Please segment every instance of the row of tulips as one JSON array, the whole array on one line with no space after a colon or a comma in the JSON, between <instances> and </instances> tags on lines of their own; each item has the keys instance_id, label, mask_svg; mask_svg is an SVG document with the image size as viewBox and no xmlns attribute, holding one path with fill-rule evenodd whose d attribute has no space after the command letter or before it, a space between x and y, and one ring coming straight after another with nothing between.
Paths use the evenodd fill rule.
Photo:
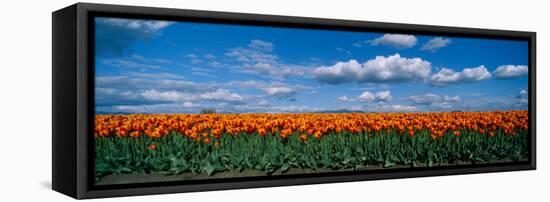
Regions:
<instances>
[{"instance_id":1,"label":"row of tulips","mask_svg":"<svg viewBox=\"0 0 550 202\"><path fill-rule=\"evenodd\" d=\"M208 137L219 138L222 134L233 135L258 133L261 137L267 134L277 134L284 138L292 134L298 134L302 136L311 136L317 139L329 133L340 133L344 131L355 134L369 132L374 132L395 130L399 133L406 133L413 137L416 131L429 130L433 139L440 137L448 131L453 131L453 135L460 135L460 130L471 130L493 136L496 129L503 129L505 134L514 134L516 130L528 130L528 115L527 111L507 111L503 112L452 112L430 113L361 113L339 114L322 114L318 113L302 114L156 114L152 115L146 114L118 115L97 115L95 121L95 137L115 136L122 137L132 137L136 138L144 135L154 138L159 138L175 131L190 138L198 140Z\"/></svg>"},{"instance_id":2,"label":"row of tulips","mask_svg":"<svg viewBox=\"0 0 550 202\"><path fill-rule=\"evenodd\" d=\"M308 170L326 169L335 170L346 169L359 170L371 167L385 168L395 166L439 166L464 162L474 163L479 162L520 161L526 160L528 155L528 111L504 111L498 112L379 113L305 114L161 114L97 115L95 131L95 166L96 180L100 180L107 175L155 173L177 174L188 173L209 175L227 171L259 170L268 174L285 174L289 169Z\"/></svg>"}]
</instances>

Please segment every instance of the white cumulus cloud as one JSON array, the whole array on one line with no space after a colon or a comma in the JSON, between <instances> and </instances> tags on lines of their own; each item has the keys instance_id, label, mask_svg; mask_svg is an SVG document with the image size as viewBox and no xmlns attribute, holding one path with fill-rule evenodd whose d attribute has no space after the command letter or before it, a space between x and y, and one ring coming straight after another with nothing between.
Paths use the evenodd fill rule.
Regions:
<instances>
[{"instance_id":1,"label":"white cumulus cloud","mask_svg":"<svg viewBox=\"0 0 550 202\"><path fill-rule=\"evenodd\" d=\"M431 63L420 58L409 58L401 57L398 53L387 57L382 56L378 56L362 64L361 64L355 60L350 60L346 62L338 62L331 66L326 67L326 66L319 67L313 70L313 75L315 79L322 83L337 84L353 82L364 83L399 82L422 81L426 80L431 75Z\"/></svg>"},{"instance_id":2,"label":"white cumulus cloud","mask_svg":"<svg viewBox=\"0 0 550 202\"><path fill-rule=\"evenodd\" d=\"M523 89L521 90L520 91L520 96L522 97L526 97L528 94L527 90Z\"/></svg>"},{"instance_id":3,"label":"white cumulus cloud","mask_svg":"<svg viewBox=\"0 0 550 202\"><path fill-rule=\"evenodd\" d=\"M414 35L398 34L384 34L384 35L380 37L373 40L369 41L370 44L375 46L380 45L387 46L399 49L410 48L417 44L417 39Z\"/></svg>"},{"instance_id":4,"label":"white cumulus cloud","mask_svg":"<svg viewBox=\"0 0 550 202\"><path fill-rule=\"evenodd\" d=\"M224 89L217 89L217 90L213 92L209 92L198 95L201 99L213 101L220 101L239 102L243 102L245 99L245 97L240 95L236 93L233 93L228 90Z\"/></svg>"},{"instance_id":5,"label":"white cumulus cloud","mask_svg":"<svg viewBox=\"0 0 550 202\"><path fill-rule=\"evenodd\" d=\"M493 75L498 79L512 79L517 78L528 75L528 67L523 65L503 65L498 67L493 71Z\"/></svg>"},{"instance_id":6,"label":"white cumulus cloud","mask_svg":"<svg viewBox=\"0 0 550 202\"><path fill-rule=\"evenodd\" d=\"M170 21L148 20L139 20L119 18L99 18L102 23L108 24L114 26L123 27L123 28L135 30L139 32L150 34L155 34L160 30L173 24L175 23Z\"/></svg>"},{"instance_id":7,"label":"white cumulus cloud","mask_svg":"<svg viewBox=\"0 0 550 202\"><path fill-rule=\"evenodd\" d=\"M430 77L430 85L440 86L455 85L468 83L472 83L478 81L489 79L491 76L491 74L484 65L472 68L466 68L462 70L464 71L459 72L455 72L453 69L443 68L438 72L434 74Z\"/></svg>"},{"instance_id":8,"label":"white cumulus cloud","mask_svg":"<svg viewBox=\"0 0 550 202\"><path fill-rule=\"evenodd\" d=\"M376 93L375 96L377 100L382 101L388 101L392 99L392 96L389 90L384 90L386 91L381 91Z\"/></svg>"},{"instance_id":9,"label":"white cumulus cloud","mask_svg":"<svg viewBox=\"0 0 550 202\"><path fill-rule=\"evenodd\" d=\"M384 90L386 91L381 91L374 93L368 92L370 91L365 91L359 96L358 96L357 100L361 102L383 101L388 101L392 99L392 98L391 94L389 90Z\"/></svg>"},{"instance_id":10,"label":"white cumulus cloud","mask_svg":"<svg viewBox=\"0 0 550 202\"><path fill-rule=\"evenodd\" d=\"M434 52L441 48L445 47L452 43L452 42L450 39L441 37L435 37L424 44L421 48L421 50L430 51Z\"/></svg>"},{"instance_id":11,"label":"white cumulus cloud","mask_svg":"<svg viewBox=\"0 0 550 202\"><path fill-rule=\"evenodd\" d=\"M358 98L359 101L362 102L370 102L375 100L376 99L374 95L375 94L373 94L368 91L366 91L362 93Z\"/></svg>"},{"instance_id":12,"label":"white cumulus cloud","mask_svg":"<svg viewBox=\"0 0 550 202\"><path fill-rule=\"evenodd\" d=\"M291 88L287 86L270 86L263 89L267 95L269 95L275 97L279 99L289 99L293 98L296 94L296 89Z\"/></svg>"}]
</instances>

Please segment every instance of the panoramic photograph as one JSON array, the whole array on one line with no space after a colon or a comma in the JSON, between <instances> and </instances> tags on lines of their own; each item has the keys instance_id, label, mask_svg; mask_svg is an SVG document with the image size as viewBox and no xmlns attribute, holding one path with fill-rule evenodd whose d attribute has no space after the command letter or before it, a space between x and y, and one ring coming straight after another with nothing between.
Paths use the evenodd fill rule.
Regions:
<instances>
[{"instance_id":1,"label":"panoramic photograph","mask_svg":"<svg viewBox=\"0 0 550 202\"><path fill-rule=\"evenodd\" d=\"M400 169L437 168L519 162L527 162L529 154L529 100L528 77L529 45L526 41L483 38L473 38L395 33L365 32L192 22L96 17L94 21L95 116L94 139L94 163L95 185L107 185L273 176L347 172L363 172Z\"/></svg>"}]
</instances>

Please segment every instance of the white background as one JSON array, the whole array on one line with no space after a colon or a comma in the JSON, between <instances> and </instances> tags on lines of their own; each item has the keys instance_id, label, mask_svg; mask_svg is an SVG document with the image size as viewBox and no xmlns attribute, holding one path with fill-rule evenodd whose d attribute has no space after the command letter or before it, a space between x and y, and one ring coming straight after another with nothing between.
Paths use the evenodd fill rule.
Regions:
<instances>
[{"instance_id":1,"label":"white background","mask_svg":"<svg viewBox=\"0 0 550 202\"><path fill-rule=\"evenodd\" d=\"M361 20L484 28L536 31L538 40L537 97L537 141L538 167L536 171L530 171L388 180L301 186L294 186L194 193L128 197L100 200L119 201L240 201L348 201L376 201L380 200L403 201L515 201L544 201L550 199L550 163L548 159L550 150L549 128L550 96L545 87L549 87L550 83L545 77L550 75L549 61L550 33L548 7L543 0L497 1L462 0L451 2L436 0L410 0L394 1L390 0L362 1L334 0L330 1L268 0L221 0L217 1L209 0L155 0L127 1L94 1L90 2L225 11ZM0 201L67 201L71 198L50 190L51 182L51 12L76 2L66 0L44 1L5 0L0 3L0 118Z\"/></svg>"}]
</instances>

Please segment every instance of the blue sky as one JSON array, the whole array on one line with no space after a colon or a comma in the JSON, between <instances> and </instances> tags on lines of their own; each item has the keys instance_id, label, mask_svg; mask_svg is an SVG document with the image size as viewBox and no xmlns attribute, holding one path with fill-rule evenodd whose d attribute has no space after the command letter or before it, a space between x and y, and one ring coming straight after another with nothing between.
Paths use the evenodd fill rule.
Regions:
<instances>
[{"instance_id":1,"label":"blue sky","mask_svg":"<svg viewBox=\"0 0 550 202\"><path fill-rule=\"evenodd\" d=\"M442 36L410 35L395 33L376 33L252 26L107 18L96 18L96 54L95 58L96 84L96 111L104 113L197 113L206 108L215 108L218 112L238 113L267 112L271 113L333 111L341 110L382 112L393 111L403 112L416 111L481 111L527 109L528 61L528 43L523 41L463 38Z\"/></svg>"}]
</instances>

